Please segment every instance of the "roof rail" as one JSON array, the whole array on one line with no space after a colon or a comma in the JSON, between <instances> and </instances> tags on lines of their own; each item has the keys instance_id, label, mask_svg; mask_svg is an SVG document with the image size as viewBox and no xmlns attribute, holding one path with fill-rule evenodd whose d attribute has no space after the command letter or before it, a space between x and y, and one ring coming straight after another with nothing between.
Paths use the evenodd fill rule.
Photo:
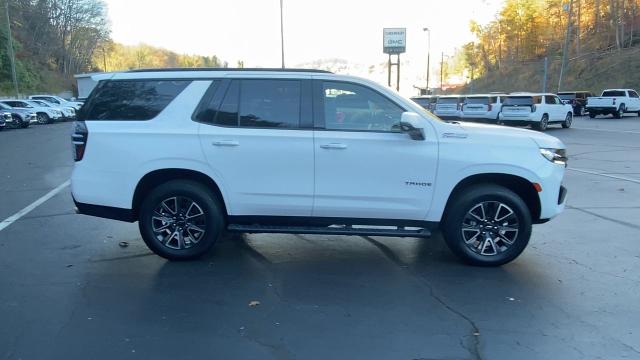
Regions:
<instances>
[{"instance_id":1,"label":"roof rail","mask_svg":"<svg viewBox=\"0 0 640 360\"><path fill-rule=\"evenodd\" d=\"M300 72L323 73L333 73L325 70L313 69L287 68L218 68L204 67L202 68L155 68L137 69L126 71L130 73L147 72L163 72L186 71L257 71L280 72Z\"/></svg>"}]
</instances>

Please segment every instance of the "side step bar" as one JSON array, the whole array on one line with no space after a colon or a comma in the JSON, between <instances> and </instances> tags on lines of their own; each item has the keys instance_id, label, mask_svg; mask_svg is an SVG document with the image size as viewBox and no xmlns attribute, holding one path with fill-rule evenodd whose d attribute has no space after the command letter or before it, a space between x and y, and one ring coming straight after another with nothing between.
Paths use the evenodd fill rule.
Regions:
<instances>
[{"instance_id":1,"label":"side step bar","mask_svg":"<svg viewBox=\"0 0 640 360\"><path fill-rule=\"evenodd\" d=\"M341 235L372 236L401 237L416 237L427 238L431 236L431 232L427 229L421 228L408 229L402 228L394 228L388 227L384 228L366 227L341 226L319 227L287 226L271 226L251 225L229 224L226 229L231 232L254 233L274 233L297 234Z\"/></svg>"}]
</instances>

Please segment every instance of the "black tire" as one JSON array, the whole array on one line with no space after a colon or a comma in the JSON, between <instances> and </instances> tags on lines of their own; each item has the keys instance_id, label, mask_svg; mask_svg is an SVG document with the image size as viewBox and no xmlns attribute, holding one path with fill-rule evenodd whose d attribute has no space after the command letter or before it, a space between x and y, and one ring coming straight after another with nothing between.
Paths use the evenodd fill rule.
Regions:
<instances>
[{"instance_id":1,"label":"black tire","mask_svg":"<svg viewBox=\"0 0 640 360\"><path fill-rule=\"evenodd\" d=\"M595 118L597 114L592 112L589 112L589 116L591 119Z\"/></svg>"},{"instance_id":2,"label":"black tire","mask_svg":"<svg viewBox=\"0 0 640 360\"><path fill-rule=\"evenodd\" d=\"M616 110L613 114L613 117L616 119L621 119L624 114L626 110L625 104L621 104L617 111Z\"/></svg>"},{"instance_id":3,"label":"black tire","mask_svg":"<svg viewBox=\"0 0 640 360\"><path fill-rule=\"evenodd\" d=\"M573 118L572 113L567 113L567 114L563 123L562 124L562 128L570 128L572 124L572 120Z\"/></svg>"},{"instance_id":4,"label":"black tire","mask_svg":"<svg viewBox=\"0 0 640 360\"><path fill-rule=\"evenodd\" d=\"M534 128L539 131L545 131L547 128L549 119L547 114L544 114L541 119L539 123L534 124Z\"/></svg>"},{"instance_id":5,"label":"black tire","mask_svg":"<svg viewBox=\"0 0 640 360\"><path fill-rule=\"evenodd\" d=\"M38 113L37 116L37 120L39 124L49 124L52 122L49 116L45 113Z\"/></svg>"},{"instance_id":6,"label":"black tire","mask_svg":"<svg viewBox=\"0 0 640 360\"><path fill-rule=\"evenodd\" d=\"M501 186L490 184L481 184L468 188L461 192L448 204L443 223L441 229L445 240L451 251L465 262L477 266L499 266L507 263L518 257L526 247L531 235L532 221L529 209L522 199L512 191ZM498 210L493 217L493 225L483 224L477 226L482 230L477 230L467 227L469 219L477 219L469 216L471 212L477 212L479 204L493 204ZM498 227L506 228L509 224L503 226L495 222L496 218L503 222L498 216L504 215L506 211L511 211L517 220L513 225L514 230L508 230L500 235L496 235L503 230L494 230ZM487 236L492 239L491 243L496 254L483 254L488 248L488 239L478 240L481 244L467 244L466 241L473 240L474 231L480 231L477 236ZM483 216L486 220L491 218L490 205L482 205L483 212L486 207L488 216ZM500 236L512 238L512 244L505 243ZM485 229L490 226L494 226L490 231ZM502 204L503 208L494 204ZM495 239L491 236L495 231ZM482 234L485 230L489 235Z\"/></svg>"},{"instance_id":7,"label":"black tire","mask_svg":"<svg viewBox=\"0 0 640 360\"><path fill-rule=\"evenodd\" d=\"M206 253L213 245L223 231L225 222L223 209L215 194L205 186L196 182L185 180L173 180L160 185L151 191L142 202L139 211L139 228L143 239L148 247L156 254L170 260L187 260L196 258ZM192 225L184 220L190 213L192 217L197 213L190 209L184 211L185 207L189 206L187 201L193 201L197 206L196 211L201 211L202 215L195 216ZM156 209L161 209L167 222L160 220L158 216L154 217ZM198 231L192 230L189 226L196 226L205 231L198 235ZM168 223L173 215L173 224ZM181 219L176 220L180 215L184 215ZM171 203L175 197L175 206ZM175 210L174 216L169 210ZM179 203L185 205L180 209ZM162 206L163 201L168 208ZM158 237L165 235L162 239Z\"/></svg>"}]
</instances>

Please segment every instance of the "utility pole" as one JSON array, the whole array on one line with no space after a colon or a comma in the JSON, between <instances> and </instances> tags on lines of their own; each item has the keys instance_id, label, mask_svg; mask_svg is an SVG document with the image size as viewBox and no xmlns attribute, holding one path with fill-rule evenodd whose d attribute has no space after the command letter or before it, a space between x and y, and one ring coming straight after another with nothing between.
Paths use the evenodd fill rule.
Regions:
<instances>
[{"instance_id":1,"label":"utility pole","mask_svg":"<svg viewBox=\"0 0 640 360\"><path fill-rule=\"evenodd\" d=\"M426 31L428 36L428 42L427 61L427 65L426 84L426 90L428 95L429 93L429 87L430 67L430 29L428 28L423 28L423 31Z\"/></svg>"},{"instance_id":2,"label":"utility pole","mask_svg":"<svg viewBox=\"0 0 640 360\"><path fill-rule=\"evenodd\" d=\"M440 83L440 88L442 94L443 92L443 77L444 59L444 52L442 52L441 55L441 59Z\"/></svg>"},{"instance_id":3,"label":"utility pole","mask_svg":"<svg viewBox=\"0 0 640 360\"><path fill-rule=\"evenodd\" d=\"M568 17L566 34L564 42L562 58L557 91L560 92L562 87L563 77L567 59L567 54L569 50L568 48L571 31L572 25L573 0L570 0L568 10Z\"/></svg>"},{"instance_id":4,"label":"utility pole","mask_svg":"<svg viewBox=\"0 0 640 360\"><path fill-rule=\"evenodd\" d=\"M280 0L280 13L281 41L281 64L283 70L285 67L284 49L284 45L283 18L283 0Z\"/></svg>"},{"instance_id":5,"label":"utility pole","mask_svg":"<svg viewBox=\"0 0 640 360\"><path fill-rule=\"evenodd\" d=\"M548 62L548 57L545 57L544 60L544 65L542 83L542 92L545 93L547 92L547 80Z\"/></svg>"},{"instance_id":6,"label":"utility pole","mask_svg":"<svg viewBox=\"0 0 640 360\"><path fill-rule=\"evenodd\" d=\"M15 56L13 48L9 12L9 4L7 0L5 2L5 11L7 26L7 38L8 56L9 56L13 82L14 86L15 96L18 97L19 95L19 91L17 78L15 64Z\"/></svg>"}]
</instances>

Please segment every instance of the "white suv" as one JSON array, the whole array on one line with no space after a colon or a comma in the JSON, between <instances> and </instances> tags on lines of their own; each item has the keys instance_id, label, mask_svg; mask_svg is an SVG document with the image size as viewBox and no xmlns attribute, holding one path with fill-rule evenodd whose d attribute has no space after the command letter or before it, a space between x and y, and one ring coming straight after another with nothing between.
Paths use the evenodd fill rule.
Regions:
<instances>
[{"instance_id":1,"label":"white suv","mask_svg":"<svg viewBox=\"0 0 640 360\"><path fill-rule=\"evenodd\" d=\"M511 261L521 253L530 239L532 224L545 222L563 211L566 191L561 185L566 165L565 145L556 138L533 131L485 125L444 122L388 88L361 78L310 70L180 70L136 71L104 75L79 113L72 137L76 162L72 177L72 194L79 213L139 223L142 238L155 253L169 259L190 259L206 252L222 232L328 234L415 237L428 237L439 225L451 250L471 264L498 265Z\"/></svg>"},{"instance_id":2,"label":"white suv","mask_svg":"<svg viewBox=\"0 0 640 360\"><path fill-rule=\"evenodd\" d=\"M464 98L463 104L461 107L461 118L465 121L483 121L496 123L499 119L499 114L501 110L503 100L506 96L506 94L488 94L486 95L469 95Z\"/></svg>"},{"instance_id":3,"label":"white suv","mask_svg":"<svg viewBox=\"0 0 640 360\"><path fill-rule=\"evenodd\" d=\"M564 129L571 126L573 118L573 106L563 103L557 95L548 93L512 93L504 99L499 118L502 123L513 125L530 125L534 128L541 131L545 131L550 123L560 123Z\"/></svg>"}]
</instances>

